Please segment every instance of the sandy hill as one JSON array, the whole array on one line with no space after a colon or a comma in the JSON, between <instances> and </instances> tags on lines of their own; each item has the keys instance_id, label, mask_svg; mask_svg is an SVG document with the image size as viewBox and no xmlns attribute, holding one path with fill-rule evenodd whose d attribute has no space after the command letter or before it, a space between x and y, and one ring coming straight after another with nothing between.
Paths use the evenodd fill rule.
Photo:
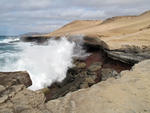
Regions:
<instances>
[{"instance_id":1,"label":"sandy hill","mask_svg":"<svg viewBox=\"0 0 150 113\"><path fill-rule=\"evenodd\" d=\"M48 35L53 36L57 36L68 35L72 34L77 31L79 32L80 31L90 28L94 27L102 23L102 21L100 20L78 20L74 21L70 23L65 25L61 28L47 35L50 36ZM78 32L77 34L79 34Z\"/></svg>"},{"instance_id":2,"label":"sandy hill","mask_svg":"<svg viewBox=\"0 0 150 113\"><path fill-rule=\"evenodd\" d=\"M150 11L148 11L146 12L136 16L122 16L114 17L107 19L103 21L99 20L78 21L74 21L53 32L49 34L46 34L46 36L58 36L83 34L83 35L95 38L97 40L105 42L108 46L107 45L107 49L113 50L111 49L118 49L126 47L126 45L131 46L137 46L142 48L146 46L150 46Z\"/></svg>"}]
</instances>

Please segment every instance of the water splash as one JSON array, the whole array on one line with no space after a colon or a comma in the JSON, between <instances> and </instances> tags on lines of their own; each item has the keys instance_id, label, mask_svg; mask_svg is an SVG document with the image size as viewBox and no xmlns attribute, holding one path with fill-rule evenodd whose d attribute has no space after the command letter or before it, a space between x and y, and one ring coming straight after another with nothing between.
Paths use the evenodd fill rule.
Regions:
<instances>
[{"instance_id":1,"label":"water splash","mask_svg":"<svg viewBox=\"0 0 150 113\"><path fill-rule=\"evenodd\" d=\"M85 52L82 47L82 43L81 43L77 43L77 42L73 40L74 38L69 41L66 37L62 37L62 38L56 40L54 39L50 39L48 43L44 45L38 45L30 43L18 43L17 47L22 48L22 51L16 54L12 54L11 58L8 58L7 64L0 69L1 72L1 70L10 71L28 71L32 80L33 84L30 88L30 89L35 90L37 90L51 85L52 83L57 81L58 82L62 81L66 76L67 70L73 66L72 62L74 57L83 58L84 58L89 55L87 54L85 54ZM15 59L18 58L15 62L13 61L11 61L14 56ZM79 39L80 37L81 42L82 42L82 36L78 36Z\"/></svg>"}]
</instances>

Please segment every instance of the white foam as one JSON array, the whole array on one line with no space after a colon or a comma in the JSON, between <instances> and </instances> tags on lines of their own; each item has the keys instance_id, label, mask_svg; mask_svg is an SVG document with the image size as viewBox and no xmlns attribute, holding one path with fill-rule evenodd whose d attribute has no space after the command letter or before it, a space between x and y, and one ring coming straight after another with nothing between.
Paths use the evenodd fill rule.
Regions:
<instances>
[{"instance_id":1,"label":"white foam","mask_svg":"<svg viewBox=\"0 0 150 113\"><path fill-rule=\"evenodd\" d=\"M21 40L17 37L15 38L13 37L8 37L10 38L7 37L6 39L0 40L0 43L9 43L14 41L18 41Z\"/></svg>"},{"instance_id":2,"label":"white foam","mask_svg":"<svg viewBox=\"0 0 150 113\"><path fill-rule=\"evenodd\" d=\"M64 37L60 38L62 39L56 39L58 40L53 39L49 40L48 44L46 45L34 45L30 43L18 43L20 44L16 45L24 50L18 54L14 54L7 59L8 60L6 65L5 65L3 69L1 67L0 71L4 70L5 71L28 71L32 80L33 85L29 89L36 90L49 86L54 82L58 81L59 82L63 80L66 76L66 75L68 68L72 67L73 65L72 63L73 57L83 57L83 54L85 54L85 52L80 45L77 44L73 41L69 41ZM19 59L17 61L13 63L9 58L16 57ZM84 57L87 56L86 54Z\"/></svg>"}]
</instances>

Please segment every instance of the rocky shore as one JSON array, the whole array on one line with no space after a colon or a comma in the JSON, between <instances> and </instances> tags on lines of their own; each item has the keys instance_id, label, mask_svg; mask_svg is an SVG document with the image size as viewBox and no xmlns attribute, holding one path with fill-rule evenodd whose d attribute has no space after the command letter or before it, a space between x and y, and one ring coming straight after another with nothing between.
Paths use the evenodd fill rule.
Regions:
<instances>
[{"instance_id":1,"label":"rocky shore","mask_svg":"<svg viewBox=\"0 0 150 113\"><path fill-rule=\"evenodd\" d=\"M150 113L150 75L149 77L150 69L150 49L150 27L148 27L150 22L150 11L137 16L133 16L115 17L108 19L104 21L75 21L51 33L40 36L23 37L22 40L25 41L34 41L38 43L42 43L46 41L52 37L57 37L66 36L68 39L73 36L79 34L84 34L84 47L86 51L92 54L83 60L75 59L74 62L75 66L69 69L67 73L67 77L60 83L54 83L47 88L42 89L38 91L32 91L26 88L32 85L32 83L29 74L26 72L0 72L0 113L115 113Z\"/></svg>"},{"instance_id":2,"label":"rocky shore","mask_svg":"<svg viewBox=\"0 0 150 113\"><path fill-rule=\"evenodd\" d=\"M97 48L92 46L87 46L86 44L86 50L92 54L86 58L87 59L81 60L78 59L74 60L74 67L69 69L67 75L67 77L61 82L63 83L55 83L51 85L51 87L42 90L45 94L46 98L47 101L53 99L64 96L68 93L71 92L81 89L90 87L93 85L98 83L99 82L107 80L107 79L112 77L117 79L118 78L120 77L120 72L124 70L130 70L133 65L131 63L130 65L126 63L125 63L115 60L112 59L107 56L107 52L106 54L101 48Z\"/></svg>"},{"instance_id":3,"label":"rocky shore","mask_svg":"<svg viewBox=\"0 0 150 113\"><path fill-rule=\"evenodd\" d=\"M69 86L63 84L56 85L60 87L62 86L61 90L54 93L59 94L50 98L56 98L62 96L64 96L60 98L53 100L48 101L44 95L48 92L44 89L39 91L33 91L26 89L27 86L31 85L29 76L26 72L2 73L0 75L6 78L8 78L12 75L14 79L8 81L8 85L2 82L0 84L0 113L69 113L73 112L78 113L86 113L84 112L92 113L90 112L97 113L101 112L104 113L114 112L125 113L123 112L131 113L135 112L148 113L150 112L150 84L149 80L150 80L149 76L150 70L150 60L139 62L141 63L137 64L129 71L125 71L121 72L119 76L116 76L117 72L113 70L109 69L103 69L102 72L103 77L102 78L103 82L100 82L88 88L90 84L92 84L96 81L92 81L95 79L94 72L91 73L91 75L86 75L89 77L84 79L78 79L82 76L80 76L72 82L72 86L68 87L73 91L76 90L76 86L80 84L81 89L74 92L69 92L66 96L63 95L67 92L63 92L64 89ZM88 68L89 72L101 68L100 63L96 63ZM70 80L68 76L65 80ZM97 68L92 69L95 65ZM107 80L105 80L109 77L112 77ZM85 65L79 66L80 68ZM24 81L24 76L26 78ZM21 75L21 77L17 76Z\"/></svg>"}]
</instances>

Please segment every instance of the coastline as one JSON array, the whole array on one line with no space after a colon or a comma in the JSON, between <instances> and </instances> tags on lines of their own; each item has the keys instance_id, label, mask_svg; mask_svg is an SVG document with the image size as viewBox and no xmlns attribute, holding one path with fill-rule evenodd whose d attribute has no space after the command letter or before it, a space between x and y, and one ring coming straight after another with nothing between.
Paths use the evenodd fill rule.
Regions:
<instances>
[{"instance_id":1,"label":"coastline","mask_svg":"<svg viewBox=\"0 0 150 113\"><path fill-rule=\"evenodd\" d=\"M104 113L109 112L118 112L122 113L126 112L130 113L135 112L150 112L150 86L149 70L150 66L150 47L150 28L148 27L150 22L150 11L136 16L115 17L101 22L96 21L91 21L87 29L88 22L80 21L76 21L61 28L49 34L39 36L35 35L26 37L22 37L21 41L30 42L35 42L41 44L47 40L52 37L60 38L61 36L65 36L69 39L73 36L84 34L84 45L86 49L91 51L92 55L87 58L88 60L82 61L78 60L75 62L76 66L75 68L71 69L70 74L68 74L66 79L60 84L54 83L51 87L37 91L31 91L26 88L26 84L22 82L16 82L19 80L17 75L9 82L11 85L4 84L0 83L0 112L9 111L10 113L14 111L19 112L23 111L26 112L31 112L41 113L39 112L66 113L75 112L79 113L90 112L99 113L99 110ZM122 67L120 71L115 70L115 68L109 72L108 76L102 78L103 68L110 69L118 65ZM79 24L78 23L83 25L82 28L79 26L80 29L76 28L74 31L74 25ZM90 67L95 66L94 69L96 68L98 69L93 71ZM45 95L50 95L48 94L54 94L47 97L50 99L46 99ZM107 66L105 60L108 58L107 62L109 62ZM102 55L105 57L101 59ZM97 56L98 53L101 56ZM21 71L19 75L22 75ZM98 75L101 78L97 78ZM105 79L103 80L97 80L99 79ZM112 60L112 65L110 65ZM92 63L96 63L96 65ZM73 77L77 75L77 77ZM84 77L81 75L85 75ZM55 94L59 94L56 96Z\"/></svg>"}]
</instances>

